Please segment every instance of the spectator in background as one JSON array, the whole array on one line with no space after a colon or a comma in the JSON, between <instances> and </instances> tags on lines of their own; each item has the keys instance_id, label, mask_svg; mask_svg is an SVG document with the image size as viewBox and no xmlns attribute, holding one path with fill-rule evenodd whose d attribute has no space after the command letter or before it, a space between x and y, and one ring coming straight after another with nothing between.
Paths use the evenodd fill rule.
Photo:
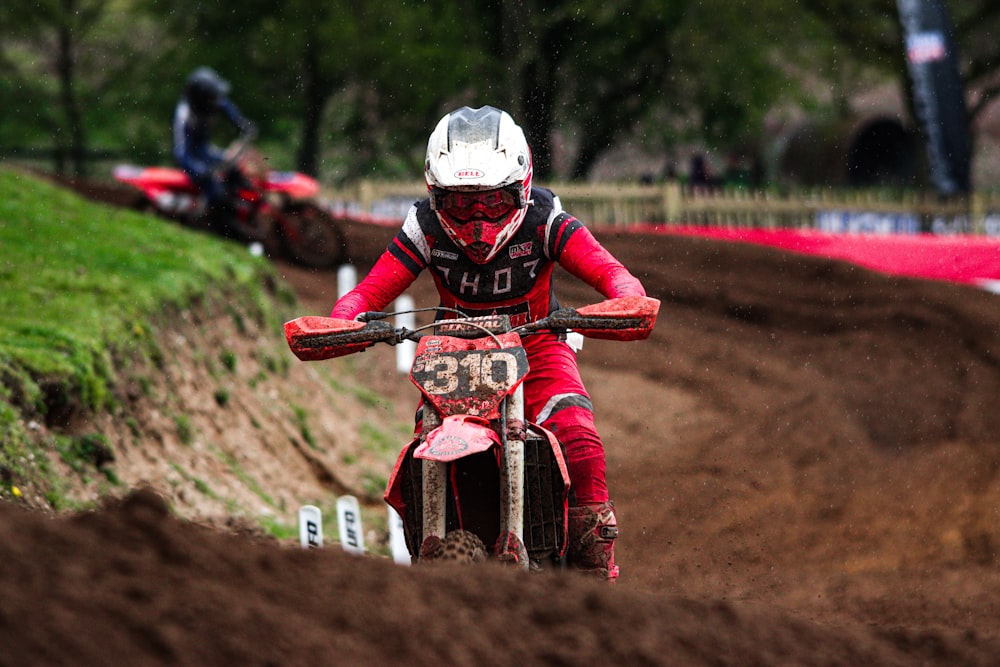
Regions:
<instances>
[{"instance_id":1,"label":"spectator in background","mask_svg":"<svg viewBox=\"0 0 1000 667\"><path fill-rule=\"evenodd\" d=\"M707 191L713 189L718 186L718 182L713 176L708 165L706 156L702 153L695 153L691 158L688 179L688 183L692 190L697 191Z\"/></svg>"}]
</instances>

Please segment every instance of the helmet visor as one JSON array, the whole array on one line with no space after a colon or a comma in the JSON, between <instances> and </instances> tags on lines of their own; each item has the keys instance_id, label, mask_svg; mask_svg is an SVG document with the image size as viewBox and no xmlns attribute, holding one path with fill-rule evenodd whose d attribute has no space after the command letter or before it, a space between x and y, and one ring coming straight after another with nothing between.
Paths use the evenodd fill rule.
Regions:
<instances>
[{"instance_id":1,"label":"helmet visor","mask_svg":"<svg viewBox=\"0 0 1000 667\"><path fill-rule=\"evenodd\" d=\"M510 186L486 191L457 191L434 188L429 195L432 210L445 212L451 219L464 222L476 219L501 220L511 215L514 210L524 206L522 192L519 186Z\"/></svg>"}]
</instances>

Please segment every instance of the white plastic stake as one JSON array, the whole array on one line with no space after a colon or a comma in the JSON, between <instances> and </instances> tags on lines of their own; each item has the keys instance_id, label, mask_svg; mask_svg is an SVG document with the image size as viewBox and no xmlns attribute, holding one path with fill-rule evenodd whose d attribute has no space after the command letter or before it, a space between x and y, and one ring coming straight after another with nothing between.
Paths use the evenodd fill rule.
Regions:
<instances>
[{"instance_id":1,"label":"white plastic stake","mask_svg":"<svg viewBox=\"0 0 1000 667\"><path fill-rule=\"evenodd\" d=\"M323 545L323 532L321 511L318 507L311 505L305 505L300 508L298 516L299 520L299 527L300 543L303 548L321 548Z\"/></svg>"},{"instance_id":2,"label":"white plastic stake","mask_svg":"<svg viewBox=\"0 0 1000 667\"><path fill-rule=\"evenodd\" d=\"M342 297L356 286L357 280L357 272L354 266L349 264L344 264L338 268L337 275L338 299Z\"/></svg>"},{"instance_id":3,"label":"white plastic stake","mask_svg":"<svg viewBox=\"0 0 1000 667\"><path fill-rule=\"evenodd\" d=\"M395 563L401 565L410 565L412 561L405 540L405 536L402 519L393 507L387 505L388 513L388 519L390 550Z\"/></svg>"},{"instance_id":4,"label":"white plastic stake","mask_svg":"<svg viewBox=\"0 0 1000 667\"><path fill-rule=\"evenodd\" d=\"M416 348L416 342L408 340L396 345L396 364L398 372L408 374L414 359ZM395 323L397 327L405 327L412 330L415 326L415 314L411 312L401 312L396 317ZM397 298L395 305L395 311L412 311L414 307L414 301L411 296L404 294Z\"/></svg>"},{"instance_id":5,"label":"white plastic stake","mask_svg":"<svg viewBox=\"0 0 1000 667\"><path fill-rule=\"evenodd\" d=\"M337 504L337 510L339 534L341 543L344 550L350 553L361 555L365 553L365 549L360 509L357 498L349 495L338 497Z\"/></svg>"}]
</instances>

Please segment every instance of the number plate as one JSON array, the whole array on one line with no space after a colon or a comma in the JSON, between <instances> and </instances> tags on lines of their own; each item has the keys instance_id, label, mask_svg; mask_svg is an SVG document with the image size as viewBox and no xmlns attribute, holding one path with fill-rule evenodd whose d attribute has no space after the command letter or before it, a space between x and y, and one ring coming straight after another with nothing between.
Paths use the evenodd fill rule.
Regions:
<instances>
[{"instance_id":1,"label":"number plate","mask_svg":"<svg viewBox=\"0 0 1000 667\"><path fill-rule=\"evenodd\" d=\"M425 397L442 415L463 414L492 418L498 416L499 403L520 384L528 370L527 358L523 347L507 347L499 349L455 349L460 345L469 342L445 337L434 337L421 340L411 371L411 379L418 386ZM434 345L435 341L457 341L459 345L440 344Z\"/></svg>"}]
</instances>

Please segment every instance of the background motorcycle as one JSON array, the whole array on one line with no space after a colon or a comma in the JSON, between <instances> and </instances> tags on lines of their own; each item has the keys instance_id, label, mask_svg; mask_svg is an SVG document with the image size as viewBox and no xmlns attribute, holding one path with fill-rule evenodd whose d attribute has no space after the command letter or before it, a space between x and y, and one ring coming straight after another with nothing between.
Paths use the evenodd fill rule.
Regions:
<instances>
[{"instance_id":1,"label":"background motorcycle","mask_svg":"<svg viewBox=\"0 0 1000 667\"><path fill-rule=\"evenodd\" d=\"M296 172L282 172L268 170L262 157L251 145L253 134L243 134L227 149L218 173L226 180L233 195L235 210L227 230L216 230L245 242L260 242L269 250L282 249L292 261L312 268L327 268L340 263L346 251L344 234L335 221L316 201L320 185L312 177ZM119 165L113 169L114 179L138 190L138 197L133 206L139 210L150 212L193 226L210 226L205 198L197 187L182 170L170 167Z\"/></svg>"},{"instance_id":2,"label":"background motorcycle","mask_svg":"<svg viewBox=\"0 0 1000 667\"><path fill-rule=\"evenodd\" d=\"M422 394L422 418L415 438L403 448L386 489L385 500L400 514L412 562L441 558L469 561L491 558L538 570L563 561L567 540L568 512L572 491L563 448L551 432L524 419L523 381L530 368L521 338L545 331L563 333L573 330L590 337L620 340L646 339L655 321L660 301L646 297L623 297L576 309L563 308L536 322L512 328L506 315L468 318L458 311L449 312L446 319L410 330L381 321L395 314L367 312L354 321L307 315L285 323L286 340L294 354L303 361L328 359L365 350L377 342L394 345L406 340L418 342L409 377ZM418 312L441 311L432 307Z\"/></svg>"}]
</instances>

